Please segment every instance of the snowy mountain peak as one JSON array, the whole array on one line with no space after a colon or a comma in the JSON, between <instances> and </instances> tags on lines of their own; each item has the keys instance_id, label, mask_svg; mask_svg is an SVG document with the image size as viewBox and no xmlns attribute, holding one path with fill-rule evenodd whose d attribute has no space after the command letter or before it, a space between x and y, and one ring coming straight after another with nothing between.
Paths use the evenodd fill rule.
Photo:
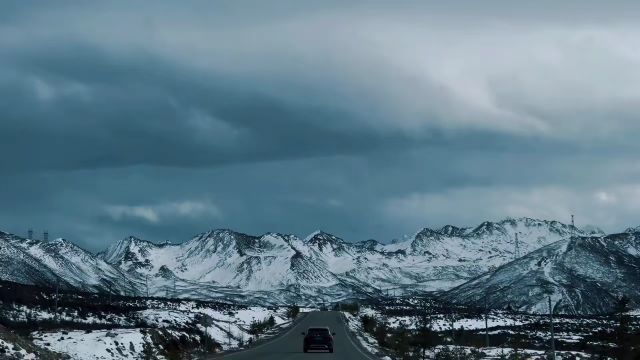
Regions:
<instances>
[{"instance_id":1,"label":"snowy mountain peak","mask_svg":"<svg viewBox=\"0 0 640 360\"><path fill-rule=\"evenodd\" d=\"M121 263L126 261L131 262L137 261L148 253L148 249L151 248L156 247L157 245L149 241L138 238L134 236L129 236L111 245L105 252L101 254L103 259L108 263L113 264Z\"/></svg>"},{"instance_id":2,"label":"snowy mountain peak","mask_svg":"<svg viewBox=\"0 0 640 360\"><path fill-rule=\"evenodd\" d=\"M373 239L369 239L357 243L356 242L355 247L366 250L371 251L378 251L383 245L378 242L377 240Z\"/></svg>"},{"instance_id":3,"label":"snowy mountain peak","mask_svg":"<svg viewBox=\"0 0 640 360\"><path fill-rule=\"evenodd\" d=\"M344 243L344 240L338 237L328 233L321 230L317 230L305 238L305 243Z\"/></svg>"},{"instance_id":4,"label":"snowy mountain peak","mask_svg":"<svg viewBox=\"0 0 640 360\"><path fill-rule=\"evenodd\" d=\"M444 234L439 231L428 228L423 228L415 235L415 239L420 237L425 238L436 237L440 237Z\"/></svg>"},{"instance_id":5,"label":"snowy mountain peak","mask_svg":"<svg viewBox=\"0 0 640 360\"><path fill-rule=\"evenodd\" d=\"M504 227L500 223L496 223L488 221L485 221L472 230L471 233L474 236L488 236L503 235L507 235ZM515 222L515 220L505 220L501 222L502 224Z\"/></svg>"},{"instance_id":6,"label":"snowy mountain peak","mask_svg":"<svg viewBox=\"0 0 640 360\"><path fill-rule=\"evenodd\" d=\"M589 225L585 226L580 229L583 234L590 236L605 236L606 234L603 230L598 227L592 225Z\"/></svg>"},{"instance_id":7,"label":"snowy mountain peak","mask_svg":"<svg viewBox=\"0 0 640 360\"><path fill-rule=\"evenodd\" d=\"M197 239L202 241L203 240L205 241L209 239L214 239L235 238L239 236L246 236L246 234L239 233L230 229L214 229L200 234L196 236L193 240Z\"/></svg>"},{"instance_id":8,"label":"snowy mountain peak","mask_svg":"<svg viewBox=\"0 0 640 360\"><path fill-rule=\"evenodd\" d=\"M578 236L562 239L534 251L499 268L495 271L486 273L450 291L444 296L445 300L457 301L468 305L481 306L485 300L486 294L496 294L496 289L500 289L497 295L490 295L488 300L491 307L501 309L510 306L522 311L546 313L549 295L557 312L570 314L583 313L600 313L612 311L617 296L624 294L630 297L633 305L640 304L640 293L634 288L640 279L640 234L623 233L604 236Z\"/></svg>"},{"instance_id":9,"label":"snowy mountain peak","mask_svg":"<svg viewBox=\"0 0 640 360\"><path fill-rule=\"evenodd\" d=\"M437 243L442 241L445 237L441 232L428 228L424 228L416 234L414 239L410 245L412 252L417 253L421 253L428 252L435 247L438 247Z\"/></svg>"},{"instance_id":10,"label":"snowy mountain peak","mask_svg":"<svg viewBox=\"0 0 640 360\"><path fill-rule=\"evenodd\" d=\"M82 252L87 252L73 243L63 238L57 238L48 242L38 242L38 245L44 248L54 249L59 252L63 251ZM35 241L31 241L31 242L35 244Z\"/></svg>"},{"instance_id":11,"label":"snowy mountain peak","mask_svg":"<svg viewBox=\"0 0 640 360\"><path fill-rule=\"evenodd\" d=\"M317 250L321 252L333 252L335 256L340 256L346 252L348 244L342 239L331 234L327 233L323 231L316 231L306 238L304 243L309 247L313 249Z\"/></svg>"},{"instance_id":12,"label":"snowy mountain peak","mask_svg":"<svg viewBox=\"0 0 640 360\"><path fill-rule=\"evenodd\" d=\"M444 235L449 236L463 236L465 233L467 229L465 228L461 228L456 226L450 225L446 225L440 229L439 232Z\"/></svg>"},{"instance_id":13,"label":"snowy mountain peak","mask_svg":"<svg viewBox=\"0 0 640 360\"><path fill-rule=\"evenodd\" d=\"M493 222L487 221L473 228L466 228L448 225L438 229L424 228L411 237L393 244L381 244L374 240L351 243L323 231L316 231L303 240L296 236L272 232L257 236L221 229L204 232L181 244L157 244L131 236L116 242L97 257L62 239L49 242L31 241L0 231L0 278L35 284L47 284L58 278L65 279L70 286L92 291L103 291L117 288L128 293L144 293L147 280L153 294L163 293L175 281L182 297L192 296L197 298L230 297L279 304L322 300L331 301L357 293L374 295L381 289L403 286L409 291L444 291L472 281L494 267L500 270L513 263L522 264L512 268L507 274L513 278L532 277L533 282L519 281L536 288L553 284L545 272L560 284L567 279L561 274L568 265L578 273L589 264L597 264L603 269L618 266L618 259L624 259L619 268L630 274L635 270L625 265L640 254L640 232L633 231L604 238L595 230L577 230L568 225L555 221L520 218ZM558 245L532 260L526 255L553 244ZM616 288L636 288L619 283ZM590 291L600 294L599 288L591 286ZM628 276L629 282L637 281L634 277Z\"/></svg>"},{"instance_id":14,"label":"snowy mountain peak","mask_svg":"<svg viewBox=\"0 0 640 360\"><path fill-rule=\"evenodd\" d=\"M626 233L640 233L640 226L636 226L638 227L631 227L626 229L625 232Z\"/></svg>"},{"instance_id":15,"label":"snowy mountain peak","mask_svg":"<svg viewBox=\"0 0 640 360\"><path fill-rule=\"evenodd\" d=\"M306 237L305 237L304 241L305 243L317 236L322 234L325 233L321 230L317 230L313 232Z\"/></svg>"}]
</instances>

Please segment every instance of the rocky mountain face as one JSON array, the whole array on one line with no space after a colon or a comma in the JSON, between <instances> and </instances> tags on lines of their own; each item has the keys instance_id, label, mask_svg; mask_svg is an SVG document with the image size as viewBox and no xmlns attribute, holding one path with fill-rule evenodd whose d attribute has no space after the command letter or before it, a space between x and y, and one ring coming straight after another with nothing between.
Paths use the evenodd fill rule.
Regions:
<instances>
[{"instance_id":1,"label":"rocky mountain face","mask_svg":"<svg viewBox=\"0 0 640 360\"><path fill-rule=\"evenodd\" d=\"M55 283L60 280L57 274L51 269L20 247L14 244L22 239L7 233L0 232L0 277L4 280L27 284L40 285L44 286ZM67 285L65 281L64 285Z\"/></svg>"},{"instance_id":2,"label":"rocky mountain face","mask_svg":"<svg viewBox=\"0 0 640 360\"><path fill-rule=\"evenodd\" d=\"M613 311L617 299L624 295L630 298L632 307L640 307L640 292L638 288L640 281L640 232L628 232L601 237L579 236L564 239L532 252L495 270L484 274L445 293L443 298L448 301L474 306L483 307L486 300L490 307L502 309L509 307L526 312L545 313L549 311L548 302L550 297L554 312L567 314L590 313L594 314Z\"/></svg>"},{"instance_id":3,"label":"rocky mountain face","mask_svg":"<svg viewBox=\"0 0 640 360\"><path fill-rule=\"evenodd\" d=\"M111 265L98 256L92 254L63 239L58 239L48 242L26 239L0 231L0 276L2 280L13 281L25 284L67 288L74 288L92 291L111 291L115 293L134 292L136 285L118 268Z\"/></svg>"},{"instance_id":4,"label":"rocky mountain face","mask_svg":"<svg viewBox=\"0 0 640 360\"><path fill-rule=\"evenodd\" d=\"M26 271L11 271L4 261L0 268L2 278L26 283L49 282L53 279L63 279L70 286L93 291L110 291L129 294L203 298L222 298L234 301L269 303L290 303L311 304L355 297L378 296L388 291L396 294L429 291L446 291L472 280L491 270L519 260L517 255L524 255L573 236L603 236L593 229L581 230L559 222L523 218L483 223L475 227L463 228L449 225L439 229L422 229L412 237L388 245L371 240L353 243L321 231L316 232L303 239L290 235L271 233L253 236L228 230L214 230L200 234L181 244L158 244L132 237L117 242L100 254L93 255L63 240L44 243L8 235L0 237L0 256L9 256L18 250L25 260L10 266Z\"/></svg>"}]
</instances>

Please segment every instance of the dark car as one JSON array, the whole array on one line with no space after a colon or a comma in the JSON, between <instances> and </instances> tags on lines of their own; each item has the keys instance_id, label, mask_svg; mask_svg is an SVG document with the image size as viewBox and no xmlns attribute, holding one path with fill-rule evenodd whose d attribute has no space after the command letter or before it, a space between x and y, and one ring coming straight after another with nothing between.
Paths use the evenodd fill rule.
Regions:
<instances>
[{"instance_id":1,"label":"dark car","mask_svg":"<svg viewBox=\"0 0 640 360\"><path fill-rule=\"evenodd\" d=\"M303 331L302 335L305 335L303 343L303 351L306 353L311 350L326 350L333 354L334 348L334 341L333 337L336 333L331 333L329 327L314 327L307 330L306 335Z\"/></svg>"}]
</instances>

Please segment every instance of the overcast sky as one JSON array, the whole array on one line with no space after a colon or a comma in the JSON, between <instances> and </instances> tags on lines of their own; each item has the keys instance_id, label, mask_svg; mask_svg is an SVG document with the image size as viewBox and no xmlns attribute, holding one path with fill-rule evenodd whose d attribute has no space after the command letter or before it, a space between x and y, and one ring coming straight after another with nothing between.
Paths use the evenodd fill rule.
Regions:
<instances>
[{"instance_id":1,"label":"overcast sky","mask_svg":"<svg viewBox=\"0 0 640 360\"><path fill-rule=\"evenodd\" d=\"M640 223L640 31L635 2L541 1L518 7L514 1L386 2L217 1L145 2L1 2L0 11L0 229L24 235L30 226L38 235L47 228L53 237L65 237L94 252L130 234L156 241L180 242L208 229L229 228L253 234L273 231L305 235L319 228L352 241L373 238L384 241L428 227L447 225L473 226L485 220L525 216L569 222L573 212L579 225L596 225L611 233Z\"/></svg>"}]
</instances>

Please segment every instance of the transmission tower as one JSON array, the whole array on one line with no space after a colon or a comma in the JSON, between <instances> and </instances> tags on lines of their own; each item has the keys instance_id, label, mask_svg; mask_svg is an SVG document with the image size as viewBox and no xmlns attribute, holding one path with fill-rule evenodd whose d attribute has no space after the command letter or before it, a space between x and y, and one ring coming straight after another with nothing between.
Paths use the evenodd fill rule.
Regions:
<instances>
[{"instance_id":1,"label":"transmission tower","mask_svg":"<svg viewBox=\"0 0 640 360\"><path fill-rule=\"evenodd\" d=\"M48 231L44 231L43 236L43 241L46 242L49 240L49 235Z\"/></svg>"},{"instance_id":2,"label":"transmission tower","mask_svg":"<svg viewBox=\"0 0 640 360\"><path fill-rule=\"evenodd\" d=\"M33 239L33 229L30 228L28 231L28 233L27 238L29 239Z\"/></svg>"},{"instance_id":3,"label":"transmission tower","mask_svg":"<svg viewBox=\"0 0 640 360\"><path fill-rule=\"evenodd\" d=\"M518 233L515 233L515 257L516 259L520 258L520 247Z\"/></svg>"},{"instance_id":4,"label":"transmission tower","mask_svg":"<svg viewBox=\"0 0 640 360\"><path fill-rule=\"evenodd\" d=\"M573 239L575 235L575 227L574 216L572 213L571 218L571 239Z\"/></svg>"},{"instance_id":5,"label":"transmission tower","mask_svg":"<svg viewBox=\"0 0 640 360\"><path fill-rule=\"evenodd\" d=\"M550 343L550 347L551 359L554 360L556 359L555 343L554 326L553 313L553 309L551 301L551 296L549 296L548 299L549 312L550 326L550 332L551 336Z\"/></svg>"}]
</instances>

